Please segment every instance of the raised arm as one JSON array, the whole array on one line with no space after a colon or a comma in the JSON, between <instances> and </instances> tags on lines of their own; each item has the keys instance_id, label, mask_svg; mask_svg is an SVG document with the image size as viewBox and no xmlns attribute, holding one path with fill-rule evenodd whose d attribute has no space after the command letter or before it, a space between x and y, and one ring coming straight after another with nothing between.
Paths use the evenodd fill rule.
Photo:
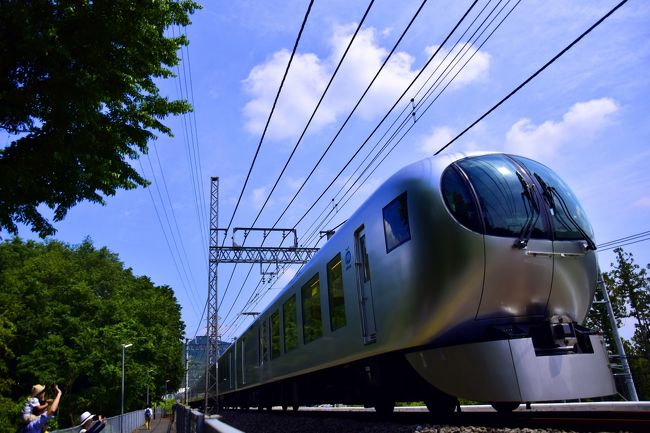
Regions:
<instances>
[{"instance_id":1,"label":"raised arm","mask_svg":"<svg viewBox=\"0 0 650 433\"><path fill-rule=\"evenodd\" d=\"M58 407L62 394L61 390L59 389L58 385L55 385L55 389L57 393L55 398L51 405L48 409L48 415L51 416L57 411Z\"/></svg>"}]
</instances>

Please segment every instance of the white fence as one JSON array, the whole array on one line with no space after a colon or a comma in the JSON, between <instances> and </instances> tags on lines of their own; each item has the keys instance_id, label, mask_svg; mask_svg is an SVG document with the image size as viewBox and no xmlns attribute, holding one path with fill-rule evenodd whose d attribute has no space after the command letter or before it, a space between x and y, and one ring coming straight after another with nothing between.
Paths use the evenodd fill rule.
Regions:
<instances>
[{"instance_id":1,"label":"white fence","mask_svg":"<svg viewBox=\"0 0 650 433\"><path fill-rule=\"evenodd\" d=\"M144 425L144 409L141 410L125 413L122 418L123 422L123 433L131 433L140 427ZM101 433L120 433L120 415L108 418L107 419L106 426ZM81 427L79 424L77 426L65 429L52 431L51 433L78 433ZM158 408L154 409L154 417L156 418L164 416L164 410Z\"/></svg>"}]
</instances>

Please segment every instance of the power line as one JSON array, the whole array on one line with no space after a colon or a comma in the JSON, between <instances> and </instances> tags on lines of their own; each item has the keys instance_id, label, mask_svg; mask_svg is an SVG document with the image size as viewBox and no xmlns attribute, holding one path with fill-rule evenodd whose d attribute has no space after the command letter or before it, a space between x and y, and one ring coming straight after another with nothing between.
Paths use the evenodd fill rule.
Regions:
<instances>
[{"instance_id":1,"label":"power line","mask_svg":"<svg viewBox=\"0 0 650 433\"><path fill-rule=\"evenodd\" d=\"M274 228L293 203L324 158L344 128L347 124L375 81L394 52L397 48L415 20L428 0L423 0L419 7L397 41L381 66L351 111L323 153L299 188L281 214L277 219L273 226ZM476 2L476 1L472 4L472 8ZM294 227L300 222L299 221Z\"/></svg>"},{"instance_id":2,"label":"power line","mask_svg":"<svg viewBox=\"0 0 650 433\"><path fill-rule=\"evenodd\" d=\"M156 215L158 220L165 239L165 241L171 256L176 270L182 285L187 295L190 302L190 306L194 309L194 305L193 300L188 289L184 279L183 280L183 275L180 271L173 248L172 248L166 231L161 217L156 205L156 203L150 188L146 188L149 195ZM142 163L140 159L138 159L143 177L144 177L144 169ZM172 234L170 227L170 235ZM178 255L178 249L176 249L177 253ZM180 261L180 254L179 259Z\"/></svg>"},{"instance_id":3,"label":"power line","mask_svg":"<svg viewBox=\"0 0 650 433\"><path fill-rule=\"evenodd\" d=\"M347 168L373 136L403 98L406 94L419 78L427 67L435 57L475 6L477 2L475 0L450 32L442 43L438 48L430 57L428 61L399 97L373 130L350 158L344 166L303 215L294 226L294 228L298 225L321 199L328 190ZM307 178L303 184L293 197L276 222L284 215L303 187L308 179ZM309 175L311 176L315 170L317 166L323 158L325 154L324 152L320 159ZM417 12L409 24L410 26L416 17ZM424 3L417 9L420 10ZM397 43L393 50L397 48ZM405 36L403 32L402 37Z\"/></svg>"},{"instance_id":4,"label":"power line","mask_svg":"<svg viewBox=\"0 0 650 433\"><path fill-rule=\"evenodd\" d=\"M267 204L297 149L317 112L339 70L363 24L375 0L372 0L369 4L352 37L349 42L321 96L308 121L294 147L286 162L267 197L260 209L251 226L255 226L263 210ZM232 270L222 298L222 303L229 288L233 278L236 267L236 264ZM241 288L240 290L233 304L237 301L241 292ZM250 270L248 274L250 276Z\"/></svg>"},{"instance_id":5,"label":"power line","mask_svg":"<svg viewBox=\"0 0 650 433\"><path fill-rule=\"evenodd\" d=\"M271 110L268 117L261 137L252 162L249 168L245 181L230 219L226 229L226 234L230 228L241 201L243 195L260 150L263 141L265 136L281 92L294 57L305 26L314 1L311 0L303 20L299 33L297 37L288 63L283 76L277 93L276 94ZM225 235L224 237L224 243L225 241Z\"/></svg>"},{"instance_id":6,"label":"power line","mask_svg":"<svg viewBox=\"0 0 650 433\"><path fill-rule=\"evenodd\" d=\"M365 183L374 172L403 139L406 135L414 126L417 120L422 117L414 118L413 122L371 172L361 181L362 176L367 172L381 154L405 127L411 116L408 112L398 127L389 137L386 142L356 178L352 184L348 188L348 184L390 131L405 112L408 107L408 103L405 107L370 151L357 167L335 195L332 202L338 197L341 192L345 191L343 197L331 207L327 215L321 221L321 227L325 224L328 217L333 216L332 213L340 211L341 207L348 203L353 196L357 193L361 185ZM432 95L432 89L437 88L444 78L448 77L450 73L462 59L468 51L464 51L461 49L440 73L438 77L426 92L426 96L418 102L417 106L413 106L414 111ZM419 94L445 61L466 34L485 10L489 4L487 3L457 40L453 47L445 56L418 91L412 100ZM480 45L465 63L459 68L457 72L449 81L445 87L441 90L436 98L437 99L465 67L474 56L514 10L519 3L517 2ZM501 3L500 1L489 13L470 37L470 45L477 41L501 13L510 2L506 3L492 19L484 29L476 36ZM308 231L324 213L325 209L316 219ZM357 188L353 192L351 188L358 184ZM342 206L340 206L346 195L348 196ZM312 238L318 229L310 233ZM349 162L357 155L355 153ZM324 195L325 190L318 200ZM426 65L421 71L425 71ZM369 139L375 131L367 138ZM462 57L458 57L462 52ZM367 144L367 139L363 145ZM338 175L342 174L342 170Z\"/></svg>"},{"instance_id":7,"label":"power line","mask_svg":"<svg viewBox=\"0 0 650 433\"><path fill-rule=\"evenodd\" d=\"M191 66L189 58L189 49L185 45L185 50L186 54L183 53L183 46L181 46L181 57L182 73L178 63L176 66L177 76L177 90L180 99L189 101L193 108L191 115L184 113L182 117L183 133L184 139L186 146L195 210L198 224L200 238L203 245L203 253L206 264L208 262L206 253L208 246L205 231L207 227L207 218L205 214L205 194L201 183L202 173L198 140L198 132L196 126L196 120L191 73ZM187 59L189 74L186 70L186 59ZM175 37L175 31L172 26L172 33ZM179 38L182 37L181 33L179 28ZM188 74L190 83L188 87Z\"/></svg>"},{"instance_id":8,"label":"power line","mask_svg":"<svg viewBox=\"0 0 650 433\"><path fill-rule=\"evenodd\" d=\"M590 27L571 43L545 64L518 86L491 108L466 128L459 134L445 145L433 154L438 155L482 120L490 114L521 89L536 77L549 66L562 56L606 19L627 2L629 0L624 0L619 3L605 15Z\"/></svg>"},{"instance_id":9,"label":"power line","mask_svg":"<svg viewBox=\"0 0 650 433\"><path fill-rule=\"evenodd\" d=\"M381 72L390 59L415 20L428 0L423 0L419 7L393 47L369 84L361 96L356 103L352 110L335 135L307 177L284 210L273 225L272 227L275 228L282 217L284 215L314 172L349 121L356 110L363 100ZM228 289L228 285L222 299L222 303ZM234 272L234 269L229 281L229 285ZM476 4L475 0L472 7ZM230 222L228 228L230 228Z\"/></svg>"},{"instance_id":10,"label":"power line","mask_svg":"<svg viewBox=\"0 0 650 433\"><path fill-rule=\"evenodd\" d=\"M597 245L598 251L605 251L642 242L650 240L650 231L645 231L631 235L611 241L607 242Z\"/></svg>"},{"instance_id":11,"label":"power line","mask_svg":"<svg viewBox=\"0 0 650 433\"><path fill-rule=\"evenodd\" d=\"M362 26L375 0L372 0L369 4L353 35L348 44L336 67L319 100L301 134L286 162L267 197L260 209L256 217L251 226L255 226L256 223L276 188L280 180L293 157L307 130L315 116L331 85L348 53Z\"/></svg>"}]
</instances>

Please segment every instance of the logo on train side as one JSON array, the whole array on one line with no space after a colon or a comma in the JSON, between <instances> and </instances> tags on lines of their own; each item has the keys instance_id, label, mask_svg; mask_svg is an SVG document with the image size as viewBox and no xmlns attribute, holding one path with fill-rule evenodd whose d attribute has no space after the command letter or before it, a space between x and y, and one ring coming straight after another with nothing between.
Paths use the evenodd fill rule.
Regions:
<instances>
[{"instance_id":1,"label":"logo on train side","mask_svg":"<svg viewBox=\"0 0 650 433\"><path fill-rule=\"evenodd\" d=\"M346 248L345 257L345 262L346 266L345 269L348 270L350 269L352 260L351 253L349 250L349 248Z\"/></svg>"}]
</instances>

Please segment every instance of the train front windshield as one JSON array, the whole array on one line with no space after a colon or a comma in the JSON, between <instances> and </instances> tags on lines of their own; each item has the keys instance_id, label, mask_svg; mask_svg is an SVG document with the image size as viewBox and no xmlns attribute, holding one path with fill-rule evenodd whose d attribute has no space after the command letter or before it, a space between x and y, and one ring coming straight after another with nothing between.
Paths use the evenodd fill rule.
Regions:
<instances>
[{"instance_id":1,"label":"train front windshield","mask_svg":"<svg viewBox=\"0 0 650 433\"><path fill-rule=\"evenodd\" d=\"M567 185L553 172L545 166L529 159L499 154L474 157L468 157L453 164L443 173L442 184L443 195L448 208L457 220L466 227L492 236L564 240L576 240L585 239L592 245L593 232L584 211Z\"/></svg>"}]
</instances>

